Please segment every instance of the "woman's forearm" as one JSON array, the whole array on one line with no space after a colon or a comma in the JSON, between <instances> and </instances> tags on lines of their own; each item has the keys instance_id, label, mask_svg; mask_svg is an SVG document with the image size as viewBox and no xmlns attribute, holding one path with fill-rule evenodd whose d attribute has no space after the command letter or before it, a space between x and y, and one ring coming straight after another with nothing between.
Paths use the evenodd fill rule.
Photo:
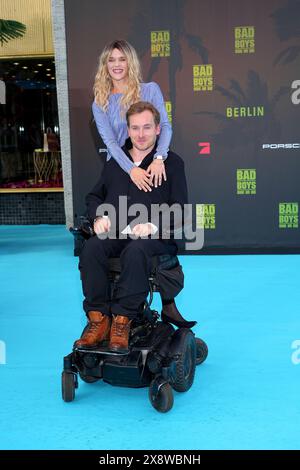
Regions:
<instances>
[{"instance_id":1,"label":"woman's forearm","mask_svg":"<svg viewBox=\"0 0 300 470\"><path fill-rule=\"evenodd\" d=\"M134 166L133 162L129 159L118 143L107 116L105 112L94 102L92 108L93 114L98 131L103 141L106 146L109 153L116 161L119 165L125 172L129 173Z\"/></svg>"}]
</instances>

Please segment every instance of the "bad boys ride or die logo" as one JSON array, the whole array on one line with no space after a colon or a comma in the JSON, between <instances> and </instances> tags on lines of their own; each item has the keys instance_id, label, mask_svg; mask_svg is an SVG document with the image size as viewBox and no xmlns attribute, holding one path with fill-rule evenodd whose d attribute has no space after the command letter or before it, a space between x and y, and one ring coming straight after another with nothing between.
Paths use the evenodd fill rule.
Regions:
<instances>
[{"instance_id":1,"label":"bad boys ride or die logo","mask_svg":"<svg viewBox=\"0 0 300 470\"><path fill-rule=\"evenodd\" d=\"M298 228L298 202L282 202L280 203L279 204L279 228L281 229L292 228Z\"/></svg>"},{"instance_id":2,"label":"bad boys ride or die logo","mask_svg":"<svg viewBox=\"0 0 300 470\"><path fill-rule=\"evenodd\" d=\"M255 195L256 193L256 169L237 169L237 194L240 195Z\"/></svg>"},{"instance_id":3,"label":"bad boys ride or die logo","mask_svg":"<svg viewBox=\"0 0 300 470\"><path fill-rule=\"evenodd\" d=\"M196 225L198 229L215 229L216 227L216 205L214 204L196 204Z\"/></svg>"},{"instance_id":4,"label":"bad boys ride or die logo","mask_svg":"<svg viewBox=\"0 0 300 470\"><path fill-rule=\"evenodd\" d=\"M250 53L254 53L255 51L255 30L254 26L239 26L234 28L235 49L235 53L239 54Z\"/></svg>"},{"instance_id":5,"label":"bad boys ride or die logo","mask_svg":"<svg viewBox=\"0 0 300 470\"><path fill-rule=\"evenodd\" d=\"M167 30L162 30L160 31L151 31L151 57L169 57L170 55L170 32Z\"/></svg>"},{"instance_id":6,"label":"bad boys ride or die logo","mask_svg":"<svg viewBox=\"0 0 300 470\"><path fill-rule=\"evenodd\" d=\"M193 90L196 91L212 91L213 89L213 67L210 63L205 65L193 65Z\"/></svg>"}]
</instances>

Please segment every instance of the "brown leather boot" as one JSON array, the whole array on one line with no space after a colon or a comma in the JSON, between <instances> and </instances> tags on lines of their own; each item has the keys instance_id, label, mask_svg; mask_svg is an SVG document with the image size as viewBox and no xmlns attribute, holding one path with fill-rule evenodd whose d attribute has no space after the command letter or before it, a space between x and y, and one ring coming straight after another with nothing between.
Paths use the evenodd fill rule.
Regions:
<instances>
[{"instance_id":1,"label":"brown leather boot","mask_svg":"<svg viewBox=\"0 0 300 470\"><path fill-rule=\"evenodd\" d=\"M127 352L128 350L129 334L131 321L125 316L119 316L121 315L115 316L113 314L113 319L110 334L110 338L109 349L113 351L120 352Z\"/></svg>"},{"instance_id":2,"label":"brown leather boot","mask_svg":"<svg viewBox=\"0 0 300 470\"><path fill-rule=\"evenodd\" d=\"M104 315L100 312L96 311L89 311L88 314L89 323L85 328L80 339L76 340L73 347L80 348L91 349L96 347L103 341L109 339L110 328L111 324L111 320L108 316Z\"/></svg>"}]
</instances>

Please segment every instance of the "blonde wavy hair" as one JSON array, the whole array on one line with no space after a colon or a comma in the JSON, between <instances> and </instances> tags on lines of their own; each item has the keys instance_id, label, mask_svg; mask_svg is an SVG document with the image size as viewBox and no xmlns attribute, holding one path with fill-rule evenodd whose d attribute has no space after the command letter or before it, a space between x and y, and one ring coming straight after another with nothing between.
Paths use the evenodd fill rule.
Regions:
<instances>
[{"instance_id":1,"label":"blonde wavy hair","mask_svg":"<svg viewBox=\"0 0 300 470\"><path fill-rule=\"evenodd\" d=\"M113 87L113 83L108 71L107 64L109 57L114 49L117 49L125 55L128 65L128 82L127 87L120 101L121 109L121 113L125 114L128 108L134 103L140 100L140 84L142 80L140 63L135 49L125 40L116 40L104 46L104 49L99 58L99 63L97 72L95 78L93 90L96 104L100 105L104 111L107 111L109 100L109 95L111 94Z\"/></svg>"}]
</instances>

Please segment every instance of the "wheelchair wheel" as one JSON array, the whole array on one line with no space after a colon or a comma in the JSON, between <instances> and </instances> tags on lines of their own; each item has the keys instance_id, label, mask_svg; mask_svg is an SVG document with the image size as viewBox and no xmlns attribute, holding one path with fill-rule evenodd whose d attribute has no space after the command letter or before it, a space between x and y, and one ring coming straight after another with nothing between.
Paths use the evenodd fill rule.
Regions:
<instances>
[{"instance_id":1,"label":"wheelchair wheel","mask_svg":"<svg viewBox=\"0 0 300 470\"><path fill-rule=\"evenodd\" d=\"M87 375L81 374L79 371L79 375L81 379L81 380L87 383L93 383L99 380L99 378Z\"/></svg>"},{"instance_id":2,"label":"wheelchair wheel","mask_svg":"<svg viewBox=\"0 0 300 470\"><path fill-rule=\"evenodd\" d=\"M149 389L149 398L152 405L157 411L164 413L169 411L173 406L174 400L172 388L169 383L165 382L163 378L155 378L151 383Z\"/></svg>"},{"instance_id":3,"label":"wheelchair wheel","mask_svg":"<svg viewBox=\"0 0 300 470\"><path fill-rule=\"evenodd\" d=\"M176 344L176 347L173 353L175 357L171 371L171 383L174 390L181 392L185 392L192 386L194 379L196 363L196 343L194 335L191 330L183 328L176 331L173 340Z\"/></svg>"},{"instance_id":4,"label":"wheelchair wheel","mask_svg":"<svg viewBox=\"0 0 300 470\"><path fill-rule=\"evenodd\" d=\"M74 374L63 371L62 374L62 397L65 402L70 402L74 400L75 396L75 383Z\"/></svg>"},{"instance_id":5,"label":"wheelchair wheel","mask_svg":"<svg viewBox=\"0 0 300 470\"><path fill-rule=\"evenodd\" d=\"M202 340L200 338L196 338L196 365L198 365L204 362L206 359L208 355L208 347L206 343Z\"/></svg>"}]
</instances>

